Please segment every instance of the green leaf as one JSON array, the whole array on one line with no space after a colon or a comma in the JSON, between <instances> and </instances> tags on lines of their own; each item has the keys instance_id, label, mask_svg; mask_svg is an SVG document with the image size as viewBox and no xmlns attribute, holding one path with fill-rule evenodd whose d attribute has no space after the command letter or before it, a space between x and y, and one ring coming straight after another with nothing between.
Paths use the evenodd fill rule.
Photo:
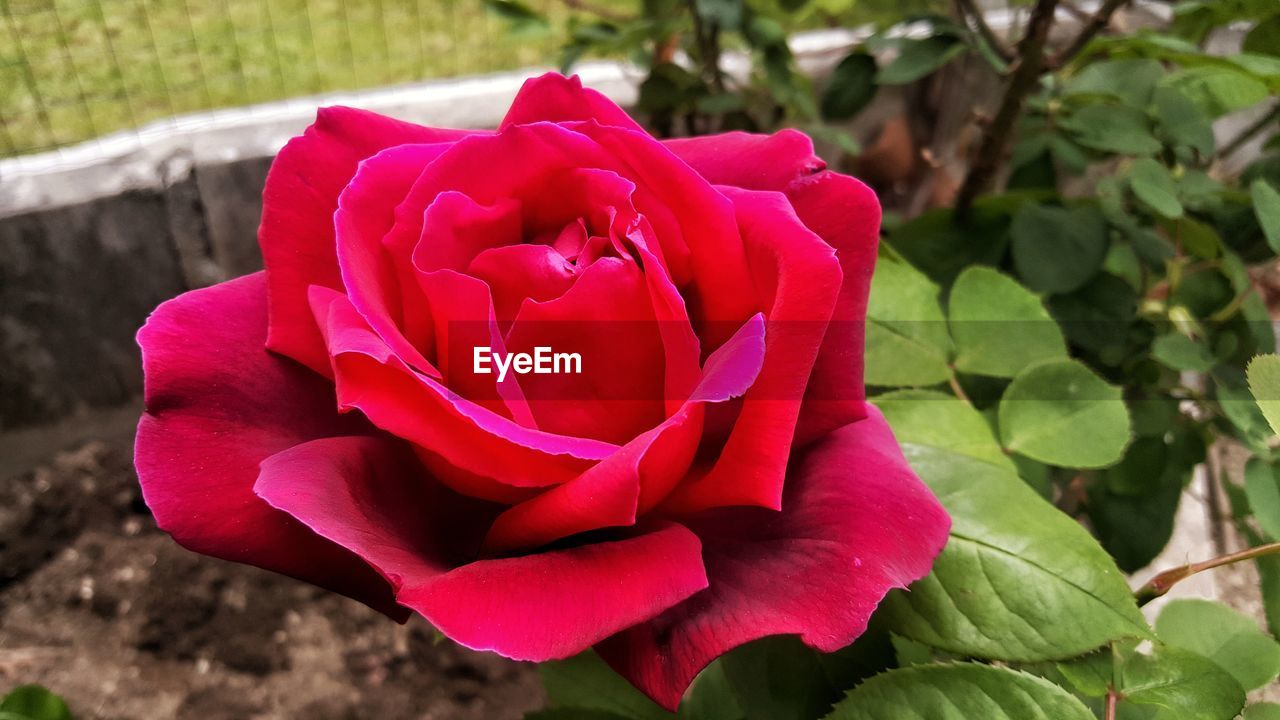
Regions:
<instances>
[{"instance_id":1,"label":"green leaf","mask_svg":"<svg viewBox=\"0 0 1280 720\"><path fill-rule=\"evenodd\" d=\"M1101 364L1117 365L1128 360L1130 339L1137 320L1137 294L1131 286L1117 276L1101 271L1080 289L1071 293L1053 296L1049 301L1050 312L1059 323L1068 339L1074 346L1095 355ZM1140 267L1136 278L1141 286L1142 277ZM1113 248L1127 247L1118 243Z\"/></svg>"},{"instance_id":2,"label":"green leaf","mask_svg":"<svg viewBox=\"0 0 1280 720\"><path fill-rule=\"evenodd\" d=\"M1063 92L1064 96L1081 95L1105 95L1114 97L1133 107L1145 108L1151 100L1156 84L1164 75L1164 68L1158 60L1144 58L1103 61L1089 64L1067 83Z\"/></svg>"},{"instance_id":3,"label":"green leaf","mask_svg":"<svg viewBox=\"0 0 1280 720\"><path fill-rule=\"evenodd\" d=\"M1126 106L1092 104L1080 108L1061 122L1062 127L1073 134L1076 142L1087 147L1106 152L1124 155L1151 155L1161 150L1161 143L1153 136L1147 114L1139 109Z\"/></svg>"},{"instance_id":4,"label":"green leaf","mask_svg":"<svg viewBox=\"0 0 1280 720\"><path fill-rule=\"evenodd\" d=\"M512 30L518 33L526 35L538 35L547 32L550 28L550 24L546 17L518 0L482 0L483 4L489 11L508 22Z\"/></svg>"},{"instance_id":5,"label":"green leaf","mask_svg":"<svg viewBox=\"0 0 1280 720\"><path fill-rule=\"evenodd\" d=\"M923 390L901 390L873 397L872 401L881 411L900 442L937 448L985 461L1013 473L1015 467L1001 449L985 419L972 405L946 393Z\"/></svg>"},{"instance_id":6,"label":"green leaf","mask_svg":"<svg viewBox=\"0 0 1280 720\"><path fill-rule=\"evenodd\" d=\"M1258 22L1245 37L1242 48L1244 52L1268 55L1280 55L1280 12Z\"/></svg>"},{"instance_id":7,"label":"green leaf","mask_svg":"<svg viewBox=\"0 0 1280 720\"><path fill-rule=\"evenodd\" d=\"M1032 290L1048 293L1067 293L1083 286L1101 267L1108 250L1108 234L1105 219L1098 209L1088 206L1069 209L1037 204L1025 204L1014 214L1011 230L1014 265L1020 277Z\"/></svg>"},{"instance_id":8,"label":"green leaf","mask_svg":"<svg viewBox=\"0 0 1280 720\"><path fill-rule=\"evenodd\" d=\"M1008 449L1049 464L1065 467L1103 467L1120 460L1131 436L1130 419L1121 397L1121 389L1109 384L1083 364L1073 359L1036 364L1020 373L1009 386L999 404L998 423L1003 444Z\"/></svg>"},{"instance_id":9,"label":"green leaf","mask_svg":"<svg viewBox=\"0 0 1280 720\"><path fill-rule=\"evenodd\" d=\"M1250 192L1256 214L1269 246L1276 252L1280 254L1280 193L1264 180L1260 178L1253 181L1250 187Z\"/></svg>"},{"instance_id":10,"label":"green leaf","mask_svg":"<svg viewBox=\"0 0 1280 720\"><path fill-rule=\"evenodd\" d=\"M741 24L743 16L743 0L695 0L695 6L698 13L704 20L718 24L723 29L737 29Z\"/></svg>"},{"instance_id":11,"label":"green leaf","mask_svg":"<svg viewBox=\"0 0 1280 720\"><path fill-rule=\"evenodd\" d=\"M945 320L938 302L938 288L930 280L906 263L883 257L878 263L873 278L867 313L868 320L865 380L868 384L892 387L933 385L944 381L951 375L947 365L950 343Z\"/></svg>"},{"instance_id":12,"label":"green leaf","mask_svg":"<svg viewBox=\"0 0 1280 720\"><path fill-rule=\"evenodd\" d=\"M963 42L951 35L936 35L920 39L906 38L901 41L898 56L886 66L879 71L876 80L880 85L895 85L911 83L934 72L964 51L965 47Z\"/></svg>"},{"instance_id":13,"label":"green leaf","mask_svg":"<svg viewBox=\"0 0 1280 720\"><path fill-rule=\"evenodd\" d=\"M1132 572L1150 563L1166 545L1173 532L1174 521L1183 490L1193 468L1204 457L1204 442L1195 429L1177 418L1174 405L1174 416L1162 423L1156 433L1139 438L1127 449L1124 459L1117 465L1104 469L1099 475L1102 482L1093 483L1089 488L1088 517L1099 540L1123 571ZM1139 403L1149 409L1155 404L1148 401Z\"/></svg>"},{"instance_id":14,"label":"green leaf","mask_svg":"<svg viewBox=\"0 0 1280 720\"><path fill-rule=\"evenodd\" d=\"M847 56L835 67L821 101L821 112L824 119L831 121L841 121L850 119L866 106L875 95L877 89L876 82L876 63L874 57L867 53L856 51Z\"/></svg>"},{"instance_id":15,"label":"green leaf","mask_svg":"<svg viewBox=\"0 0 1280 720\"><path fill-rule=\"evenodd\" d=\"M542 663L538 667L551 707L578 708L614 714L630 720L669 720L674 716L654 703L606 665L592 650L567 659Z\"/></svg>"},{"instance_id":16,"label":"green leaf","mask_svg":"<svg viewBox=\"0 0 1280 720\"><path fill-rule=\"evenodd\" d=\"M1141 716L1161 720L1232 720L1244 706L1245 694L1237 681L1213 662L1194 653L1170 646L1157 646L1152 656L1135 652L1123 653L1118 672L1120 679L1121 707L1125 709L1132 705L1151 707L1155 714Z\"/></svg>"},{"instance_id":17,"label":"green leaf","mask_svg":"<svg viewBox=\"0 0 1280 720\"><path fill-rule=\"evenodd\" d=\"M909 717L934 720L1094 720L1092 713L1076 698L1057 686L1039 677L1009 669L977 664L919 665L890 671L872 678L851 691L825 720L904 720Z\"/></svg>"},{"instance_id":18,"label":"green leaf","mask_svg":"<svg viewBox=\"0 0 1280 720\"><path fill-rule=\"evenodd\" d=\"M715 661L696 677L687 696L681 703L677 717L681 720L745 720L747 716L742 709L727 677L723 661Z\"/></svg>"},{"instance_id":19,"label":"green leaf","mask_svg":"<svg viewBox=\"0 0 1280 720\"><path fill-rule=\"evenodd\" d=\"M1114 679L1114 664L1113 655L1109 647L1093 653L1056 664L1055 668L1078 693L1087 697L1101 697L1106 695Z\"/></svg>"},{"instance_id":20,"label":"green leaf","mask_svg":"<svg viewBox=\"0 0 1280 720\"><path fill-rule=\"evenodd\" d=\"M1246 708L1242 716L1243 720L1280 720L1280 704L1270 703L1257 703Z\"/></svg>"},{"instance_id":21,"label":"green leaf","mask_svg":"<svg viewBox=\"0 0 1280 720\"><path fill-rule=\"evenodd\" d=\"M1258 454L1266 454L1268 450L1267 443L1274 438L1276 434L1252 393L1228 374L1220 374L1223 368L1219 367L1215 373L1215 395L1223 415L1237 431L1237 437L1248 445Z\"/></svg>"},{"instance_id":22,"label":"green leaf","mask_svg":"<svg viewBox=\"0 0 1280 720\"><path fill-rule=\"evenodd\" d=\"M42 686L31 684L16 687L0 700L0 719L7 720L74 720L71 712L63 699Z\"/></svg>"},{"instance_id":23,"label":"green leaf","mask_svg":"<svg viewBox=\"0 0 1280 720\"><path fill-rule=\"evenodd\" d=\"M952 516L951 538L936 561L932 573L905 591L892 591L882 607L886 623L898 635L963 656L1030 662L1075 656L1120 638L1151 636L1125 581L1106 553L1081 525L1051 505L1006 468L944 450L904 442L906 458Z\"/></svg>"},{"instance_id":24,"label":"green leaf","mask_svg":"<svg viewBox=\"0 0 1280 720\"><path fill-rule=\"evenodd\" d=\"M822 668L819 654L805 645L796 636L769 636L740 647L721 658L726 679L749 720L806 720L824 715L839 696L839 689L832 687Z\"/></svg>"},{"instance_id":25,"label":"green leaf","mask_svg":"<svg viewBox=\"0 0 1280 720\"><path fill-rule=\"evenodd\" d=\"M1266 84L1246 72L1221 65L1202 65L1177 71L1167 76L1163 83L1180 91L1210 116L1215 118L1256 104L1266 99L1270 93Z\"/></svg>"},{"instance_id":26,"label":"green leaf","mask_svg":"<svg viewBox=\"0 0 1280 720\"><path fill-rule=\"evenodd\" d=\"M955 222L954 213L950 208L931 209L903 224L890 233L888 239L891 246L909 262L937 282L948 286L964 268L974 264L997 264L1003 259L1009 240L1010 211L989 198L982 198L975 202L972 215L966 224Z\"/></svg>"},{"instance_id":27,"label":"green leaf","mask_svg":"<svg viewBox=\"0 0 1280 720\"><path fill-rule=\"evenodd\" d=\"M1171 331L1155 339L1152 345L1152 356L1165 365L1175 370L1202 372L1210 370L1216 363L1216 359L1207 346L1177 331Z\"/></svg>"},{"instance_id":28,"label":"green leaf","mask_svg":"<svg viewBox=\"0 0 1280 720\"><path fill-rule=\"evenodd\" d=\"M1267 555L1256 558L1254 562L1258 572L1263 603L1263 608L1269 630L1274 637L1280 637L1280 556ZM1251 547L1263 544L1263 539L1246 526L1244 533Z\"/></svg>"},{"instance_id":29,"label":"green leaf","mask_svg":"<svg viewBox=\"0 0 1280 720\"><path fill-rule=\"evenodd\" d=\"M1245 472L1244 487L1250 510L1262 531L1273 541L1280 541L1280 468L1257 458L1252 458L1247 463Z\"/></svg>"},{"instance_id":30,"label":"green leaf","mask_svg":"<svg viewBox=\"0 0 1280 720\"><path fill-rule=\"evenodd\" d=\"M1200 599L1181 599L1172 601L1164 607L1156 621L1155 628L1158 637L1166 644L1193 652L1211 660L1232 675L1246 691L1261 687L1271 682L1280 672L1280 644L1263 632L1252 619L1222 604Z\"/></svg>"},{"instance_id":31,"label":"green leaf","mask_svg":"<svg viewBox=\"0 0 1280 720\"><path fill-rule=\"evenodd\" d=\"M1154 94L1154 107L1160 126L1171 145L1181 145L1193 149L1203 157L1212 156L1216 148L1216 142L1210 118L1192 101L1174 88L1160 86Z\"/></svg>"},{"instance_id":32,"label":"green leaf","mask_svg":"<svg viewBox=\"0 0 1280 720\"><path fill-rule=\"evenodd\" d=\"M1259 356L1250 361L1246 371L1248 385L1252 394L1273 432L1280 433L1280 356L1270 354Z\"/></svg>"},{"instance_id":33,"label":"green leaf","mask_svg":"<svg viewBox=\"0 0 1280 720\"><path fill-rule=\"evenodd\" d=\"M1177 218L1182 216L1184 211L1177 195L1178 190L1173 178L1165 166L1151 158L1141 158L1134 162L1129 175L1130 186L1137 198L1144 204L1157 213L1167 218Z\"/></svg>"},{"instance_id":34,"label":"green leaf","mask_svg":"<svg viewBox=\"0 0 1280 720\"><path fill-rule=\"evenodd\" d=\"M1000 377L1013 377L1026 366L1042 360L1067 356L1066 347L1061 331L1037 297L1009 277L991 268L974 266L961 273L953 286L949 300L949 325L956 348L954 366L962 372Z\"/></svg>"}]
</instances>

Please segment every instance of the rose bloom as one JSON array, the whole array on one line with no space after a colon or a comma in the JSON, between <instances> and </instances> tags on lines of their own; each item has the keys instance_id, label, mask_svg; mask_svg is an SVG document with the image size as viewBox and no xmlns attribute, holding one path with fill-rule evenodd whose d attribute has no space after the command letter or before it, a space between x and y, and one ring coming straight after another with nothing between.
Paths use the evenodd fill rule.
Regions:
<instances>
[{"instance_id":1,"label":"rose bloom","mask_svg":"<svg viewBox=\"0 0 1280 720\"><path fill-rule=\"evenodd\" d=\"M866 401L862 384L863 324L881 213L873 192L853 178L825 170L806 135L790 130L768 136L739 133L658 142L604 96L552 73L525 83L497 132L426 128L350 108L327 108L277 155L266 182L259 238L266 271L181 295L157 308L141 331L146 409L137 431L136 464L145 498L161 528L191 550L272 570L348 595L403 622L414 611L463 646L532 662L564 658L594 646L606 662L661 705L673 709L698 671L727 650L765 635L794 634L819 651L833 651L855 640L886 593L924 576L947 538L949 518L910 469L883 418ZM583 356L579 374L476 373L471 360L480 345L499 355L541 347Z\"/></svg>"}]
</instances>

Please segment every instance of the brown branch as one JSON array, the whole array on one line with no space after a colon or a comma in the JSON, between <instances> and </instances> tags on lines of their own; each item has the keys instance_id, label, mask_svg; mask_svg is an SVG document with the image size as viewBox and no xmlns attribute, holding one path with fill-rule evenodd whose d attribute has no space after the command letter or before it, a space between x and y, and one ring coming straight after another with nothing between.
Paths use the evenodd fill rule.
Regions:
<instances>
[{"instance_id":1,"label":"brown branch","mask_svg":"<svg viewBox=\"0 0 1280 720\"><path fill-rule=\"evenodd\" d=\"M1105 0L1102 5L1087 22L1071 43L1056 55L1050 63L1050 67L1055 69L1062 67L1082 51L1095 36L1109 26L1113 14L1130 0Z\"/></svg>"},{"instance_id":2,"label":"brown branch","mask_svg":"<svg viewBox=\"0 0 1280 720\"><path fill-rule=\"evenodd\" d=\"M977 196L988 189L994 178L1027 96L1034 90L1044 69L1044 50L1053 21L1058 0L1037 0L1024 35L1018 44L1018 52L1006 90L996 114L984 134L976 156L957 195L956 216L962 222L967 219Z\"/></svg>"},{"instance_id":3,"label":"brown branch","mask_svg":"<svg viewBox=\"0 0 1280 720\"><path fill-rule=\"evenodd\" d=\"M1166 594L1177 583L1200 572L1243 561L1280 553L1280 541L1251 548L1197 563L1192 563L1159 573L1133 594L1140 606Z\"/></svg>"},{"instance_id":4,"label":"brown branch","mask_svg":"<svg viewBox=\"0 0 1280 720\"><path fill-rule=\"evenodd\" d=\"M962 22L968 26L970 19L978 33L997 55L1007 63L1014 59L1014 54L1006 45L1002 39L998 37L986 21L984 16L980 9L976 7L974 0L955 0L956 8Z\"/></svg>"},{"instance_id":5,"label":"brown branch","mask_svg":"<svg viewBox=\"0 0 1280 720\"><path fill-rule=\"evenodd\" d=\"M1108 686L1106 698L1106 702L1104 720L1116 720L1117 714L1119 695L1113 687Z\"/></svg>"},{"instance_id":6,"label":"brown branch","mask_svg":"<svg viewBox=\"0 0 1280 720\"><path fill-rule=\"evenodd\" d=\"M1232 140L1221 148L1217 154L1217 159L1224 159L1233 154L1250 141L1257 135L1275 124L1280 118L1280 103L1277 103L1269 112L1265 114L1257 121L1246 128Z\"/></svg>"},{"instance_id":7,"label":"brown branch","mask_svg":"<svg viewBox=\"0 0 1280 720\"><path fill-rule=\"evenodd\" d=\"M631 19L629 16L601 5L596 4L587 0L561 0L564 5L571 9L593 14L605 20L616 22L626 22Z\"/></svg>"}]
</instances>

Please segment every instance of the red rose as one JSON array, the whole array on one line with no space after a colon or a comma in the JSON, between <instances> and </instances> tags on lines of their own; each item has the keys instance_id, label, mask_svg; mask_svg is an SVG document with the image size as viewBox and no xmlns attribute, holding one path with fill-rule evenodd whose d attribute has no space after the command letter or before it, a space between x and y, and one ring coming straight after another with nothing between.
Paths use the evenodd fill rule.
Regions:
<instances>
[{"instance_id":1,"label":"red rose","mask_svg":"<svg viewBox=\"0 0 1280 720\"><path fill-rule=\"evenodd\" d=\"M142 330L147 410L138 427L136 462L144 493L159 525L192 550L275 570L352 596L402 621L412 609L462 645L524 660L563 658L594 645L607 662L662 705L673 708L696 673L719 654L762 635L796 634L818 650L833 651L858 637L884 593L925 575L946 538L949 518L909 468L882 417L863 401L861 329L877 244L879 208L872 191L850 177L826 171L802 133L723 135L658 143L608 100L571 79L549 74L526 84L496 133L430 129L347 108L330 108L279 153L267 180L259 238L267 271L183 295L159 307ZM481 345L489 360L540 347L579 354L579 373L482 372L470 360Z\"/></svg>"}]
</instances>

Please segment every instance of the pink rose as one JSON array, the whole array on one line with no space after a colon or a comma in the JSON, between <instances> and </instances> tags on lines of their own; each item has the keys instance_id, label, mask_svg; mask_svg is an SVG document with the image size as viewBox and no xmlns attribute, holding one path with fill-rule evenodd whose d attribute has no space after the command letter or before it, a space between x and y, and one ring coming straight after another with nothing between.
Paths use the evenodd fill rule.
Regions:
<instances>
[{"instance_id":1,"label":"pink rose","mask_svg":"<svg viewBox=\"0 0 1280 720\"><path fill-rule=\"evenodd\" d=\"M855 179L824 170L807 137L791 130L768 136L737 133L659 143L603 96L559 75L528 81L496 133L432 129L349 108L330 108L279 153L267 180L259 238L267 270L178 297L158 308L138 335L144 358L147 409L137 431L136 462L145 497L160 526L189 549L287 574L354 597L402 621L414 610L457 643L523 660L561 659L593 646L620 674L670 709L702 667L735 646L766 635L796 634L814 648L830 652L856 639L885 593L925 575L948 535L949 518L910 470L882 417L863 400L862 328L881 215L874 193ZM581 356L578 373L496 372L492 362L541 347ZM490 373L472 361L483 346Z\"/></svg>"}]
</instances>

